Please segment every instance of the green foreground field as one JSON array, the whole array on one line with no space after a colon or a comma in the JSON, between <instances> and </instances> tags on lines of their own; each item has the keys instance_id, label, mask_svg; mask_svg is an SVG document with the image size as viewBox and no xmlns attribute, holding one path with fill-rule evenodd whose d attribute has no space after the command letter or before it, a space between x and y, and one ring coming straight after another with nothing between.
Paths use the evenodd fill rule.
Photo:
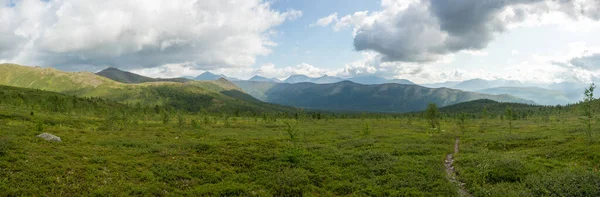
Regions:
<instances>
[{"instance_id":1,"label":"green foreground field","mask_svg":"<svg viewBox=\"0 0 600 197\"><path fill-rule=\"evenodd\" d=\"M458 186L448 180L444 165L446 155L453 152L455 138L461 138L460 152L454 156L456 173L468 192L475 196L600 196L600 134L596 133L590 138L584 131L576 115L567 113L512 121L513 127L509 133L507 120L492 118L488 120L468 119L465 133L461 132L455 120L447 117L442 120L440 129L431 129L425 119L412 116L344 119L321 119L302 116L298 118L259 117L238 117L222 115L190 114L149 110L97 99L84 99L39 91L8 90L0 101L0 196L459 196ZM61 142L48 142L35 136L45 131L63 138Z\"/></svg>"},{"instance_id":2,"label":"green foreground field","mask_svg":"<svg viewBox=\"0 0 600 197\"><path fill-rule=\"evenodd\" d=\"M0 189L4 195L47 195L54 196L77 195L138 195L169 196L192 195L227 196L232 195L287 196L392 195L455 195L455 187L445 179L443 164L444 157L452 148L453 139L450 133L435 134L420 126L401 126L396 120L338 120L302 121L299 125L298 135L293 141L281 121L268 123L259 120L240 118L229 120L229 126L225 126L222 121L194 129L188 126L181 128L174 123L167 126L158 121L148 121L122 130L104 131L97 128L102 123L93 118L80 118L73 116L51 117L55 125L46 125L44 131L62 137L63 143L51 143L37 138L36 124L28 121L4 119L0 120L2 143L11 143L0 158ZM366 123L373 125L371 134L365 134L363 128Z\"/></svg>"}]
</instances>

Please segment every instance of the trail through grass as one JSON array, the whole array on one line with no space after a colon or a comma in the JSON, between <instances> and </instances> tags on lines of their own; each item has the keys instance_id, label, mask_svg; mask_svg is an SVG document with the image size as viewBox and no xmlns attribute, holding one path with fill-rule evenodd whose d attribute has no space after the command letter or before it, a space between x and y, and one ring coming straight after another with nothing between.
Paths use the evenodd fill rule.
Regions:
<instances>
[{"instance_id":1,"label":"trail through grass","mask_svg":"<svg viewBox=\"0 0 600 197\"><path fill-rule=\"evenodd\" d=\"M450 181L458 186L459 192L462 196L474 196L468 192L465 188L464 186L465 184L459 180L455 171L454 162L454 156L458 154L459 152L459 148L460 138L456 138L454 145L454 152L446 155L446 159L444 162L445 168L448 178Z\"/></svg>"}]
</instances>

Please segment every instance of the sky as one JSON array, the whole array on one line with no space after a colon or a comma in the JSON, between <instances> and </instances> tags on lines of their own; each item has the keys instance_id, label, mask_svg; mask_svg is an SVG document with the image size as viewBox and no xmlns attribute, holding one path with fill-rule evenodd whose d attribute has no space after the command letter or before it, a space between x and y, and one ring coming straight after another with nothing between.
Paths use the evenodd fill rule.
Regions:
<instances>
[{"instance_id":1,"label":"sky","mask_svg":"<svg viewBox=\"0 0 600 197\"><path fill-rule=\"evenodd\" d=\"M174 1L152 0L0 0L0 63L6 62L32 66L52 67L63 70L96 72L110 66L152 77L196 76L206 71L243 79L256 75L284 79L291 75L300 74L315 77L326 75L344 77L375 75L380 77L408 79L420 84L473 79L510 79L539 84L600 81L600 1L596 0L386 0L376 1L354 0L180 0Z\"/></svg>"}]
</instances>

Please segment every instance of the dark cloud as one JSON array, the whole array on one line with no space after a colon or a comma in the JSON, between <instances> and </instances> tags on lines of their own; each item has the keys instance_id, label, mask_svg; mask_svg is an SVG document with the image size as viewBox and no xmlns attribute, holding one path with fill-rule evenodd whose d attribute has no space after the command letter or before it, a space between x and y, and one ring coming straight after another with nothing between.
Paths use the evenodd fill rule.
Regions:
<instances>
[{"instance_id":1,"label":"dark cloud","mask_svg":"<svg viewBox=\"0 0 600 197\"><path fill-rule=\"evenodd\" d=\"M529 4L539 2L542 0L455 0L451 1L445 0L430 0L429 9L436 17L439 22L440 27L442 31L447 32L450 37L444 43L448 50L452 52L467 49L477 50L485 48L490 41L494 39L494 33L499 32L503 32L506 28L506 21L497 17L499 13L503 11L508 6L520 4ZM522 10L516 13L516 18L524 19L524 14Z\"/></svg>"},{"instance_id":2,"label":"dark cloud","mask_svg":"<svg viewBox=\"0 0 600 197\"><path fill-rule=\"evenodd\" d=\"M496 34L506 31L508 24L523 21L530 15L545 13L552 11L560 11L576 19L587 18L596 20L600 19L600 1L594 0L575 1L571 0L425 0L409 5L408 9L400 10L393 6L386 7L384 11L376 13L372 17L377 18L371 23L357 26L354 41L356 51L372 50L382 54L382 61L425 62L437 60L443 55L464 50L477 50L484 49L495 38ZM509 15L501 14L508 9L512 9Z\"/></svg>"},{"instance_id":3,"label":"dark cloud","mask_svg":"<svg viewBox=\"0 0 600 197\"><path fill-rule=\"evenodd\" d=\"M358 27L354 42L355 49L359 51L368 50L376 51L383 55L381 60L388 61L424 62L436 60L439 54L443 54L447 53L447 49L441 47L443 39L436 20L428 11L426 7L419 5L414 5L393 17L389 18L390 21L376 21L371 25Z\"/></svg>"},{"instance_id":4,"label":"dark cloud","mask_svg":"<svg viewBox=\"0 0 600 197\"><path fill-rule=\"evenodd\" d=\"M586 56L574 58L569 61L570 64L576 67L582 68L588 70L595 70L600 69L600 53L595 53L597 54L594 54Z\"/></svg>"}]
</instances>

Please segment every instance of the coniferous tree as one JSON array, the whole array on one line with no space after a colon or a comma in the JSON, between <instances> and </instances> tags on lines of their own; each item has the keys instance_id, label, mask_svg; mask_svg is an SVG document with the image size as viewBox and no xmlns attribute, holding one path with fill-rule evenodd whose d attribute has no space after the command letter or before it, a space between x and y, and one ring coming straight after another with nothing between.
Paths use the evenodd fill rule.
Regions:
<instances>
[{"instance_id":1,"label":"coniferous tree","mask_svg":"<svg viewBox=\"0 0 600 197\"><path fill-rule=\"evenodd\" d=\"M510 106L506 108L506 115L509 126L509 133L513 132L512 131L512 126L513 112L512 108Z\"/></svg>"},{"instance_id":2,"label":"coniferous tree","mask_svg":"<svg viewBox=\"0 0 600 197\"><path fill-rule=\"evenodd\" d=\"M185 120L182 114L180 113L177 115L178 125L180 128L183 128L185 124Z\"/></svg>"},{"instance_id":3,"label":"coniferous tree","mask_svg":"<svg viewBox=\"0 0 600 197\"><path fill-rule=\"evenodd\" d=\"M163 112L162 117L163 124L168 125L170 121L170 116L168 112Z\"/></svg>"},{"instance_id":4,"label":"coniferous tree","mask_svg":"<svg viewBox=\"0 0 600 197\"><path fill-rule=\"evenodd\" d=\"M436 127L438 124L438 120L439 112L437 107L435 103L430 103L428 106L427 110L425 115L428 120L429 123L432 128L436 128Z\"/></svg>"},{"instance_id":5,"label":"coniferous tree","mask_svg":"<svg viewBox=\"0 0 600 197\"><path fill-rule=\"evenodd\" d=\"M482 130L480 131L484 131L487 126L488 112L488 111L487 107L485 107L483 108L482 119L482 124L480 129Z\"/></svg>"},{"instance_id":6,"label":"coniferous tree","mask_svg":"<svg viewBox=\"0 0 600 197\"><path fill-rule=\"evenodd\" d=\"M581 120L586 129L588 136L590 140L592 136L592 123L594 110L592 104L595 99L593 94L596 86L593 82L589 87L585 89L584 94L584 100L582 105L583 109L583 114L582 112L583 117L581 117Z\"/></svg>"},{"instance_id":7,"label":"coniferous tree","mask_svg":"<svg viewBox=\"0 0 600 197\"><path fill-rule=\"evenodd\" d=\"M462 133L464 134L466 129L466 112L465 114L464 112L460 114L458 118L458 125Z\"/></svg>"}]
</instances>

